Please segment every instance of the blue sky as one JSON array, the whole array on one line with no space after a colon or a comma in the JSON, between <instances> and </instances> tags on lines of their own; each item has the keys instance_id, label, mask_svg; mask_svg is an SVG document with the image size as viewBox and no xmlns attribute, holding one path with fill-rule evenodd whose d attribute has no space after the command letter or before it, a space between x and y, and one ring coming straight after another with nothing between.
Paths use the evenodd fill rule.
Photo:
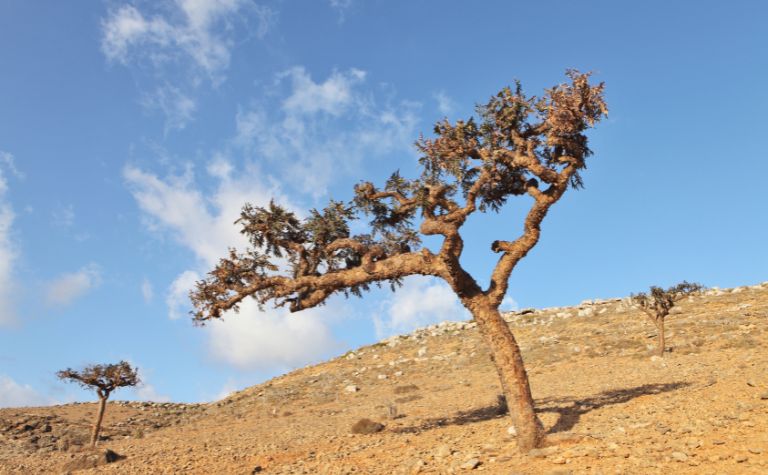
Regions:
<instances>
[{"instance_id":1,"label":"blue sky","mask_svg":"<svg viewBox=\"0 0 768 475\"><path fill-rule=\"evenodd\" d=\"M595 80L606 81L610 116L590 135L595 155L590 161L583 190L567 193L545 220L541 242L513 273L507 305L544 307L575 304L584 299L627 295L653 284L670 285L686 278L722 288L768 280L767 153L761 141L768 132L768 57L764 2L460 2L183 0L76 2L11 0L0 3L0 406L31 405L89 399L93 396L55 380L55 370L126 359L140 367L145 384L115 397L183 401L207 401L310 362L316 362L388 335L442 320L468 318L442 283L413 278L398 293L372 292L363 300L333 299L326 307L291 315L246 304L240 314L198 329L190 324L186 291L229 246L243 244L233 221L245 201L264 205L272 196L300 214L331 199L349 199L352 186L362 178L381 182L395 168L413 177L417 155L411 144L438 119L468 117L475 105L518 78L531 95L563 80L566 67L595 71ZM502 214L477 217L468 223L465 265L483 282L494 259L489 241L514 237L521 229L522 203L513 203Z\"/></svg>"}]
</instances>

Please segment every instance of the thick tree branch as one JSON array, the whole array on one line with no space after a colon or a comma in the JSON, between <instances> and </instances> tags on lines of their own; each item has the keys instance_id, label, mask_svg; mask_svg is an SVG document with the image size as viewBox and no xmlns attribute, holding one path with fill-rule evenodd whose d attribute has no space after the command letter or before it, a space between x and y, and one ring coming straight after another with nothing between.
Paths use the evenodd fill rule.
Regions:
<instances>
[{"instance_id":1,"label":"thick tree branch","mask_svg":"<svg viewBox=\"0 0 768 475\"><path fill-rule=\"evenodd\" d=\"M296 294L306 293L296 303L291 305L291 310L295 311L316 306L322 303L335 292L373 282L397 279L412 275L425 275L442 276L446 273L442 263L427 251L394 255L371 263L367 268L357 267L314 276L303 276L295 278L280 276L254 276L254 281L234 288L230 287L226 293L221 293L220 282L198 282L198 289L192 294L199 309L194 319L199 322L221 317L224 312L234 309L246 298L251 297L262 303L272 299L286 298ZM218 295L213 300L209 292Z\"/></svg>"}]
</instances>

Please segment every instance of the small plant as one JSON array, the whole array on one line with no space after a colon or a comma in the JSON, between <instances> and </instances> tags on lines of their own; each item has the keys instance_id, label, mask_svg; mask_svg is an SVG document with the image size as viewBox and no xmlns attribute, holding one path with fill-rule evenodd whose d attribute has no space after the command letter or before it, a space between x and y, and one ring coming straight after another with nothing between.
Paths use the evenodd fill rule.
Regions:
<instances>
[{"instance_id":1,"label":"small plant","mask_svg":"<svg viewBox=\"0 0 768 475\"><path fill-rule=\"evenodd\" d=\"M648 294L644 293L634 294L631 297L633 303L646 313L657 328L658 332L658 348L659 356L664 356L665 348L665 341L664 322L666 317L674 306L676 302L690 295L701 292L705 287L697 283L689 283L683 280L683 282L667 289L666 290L656 286L651 286Z\"/></svg>"},{"instance_id":2,"label":"small plant","mask_svg":"<svg viewBox=\"0 0 768 475\"><path fill-rule=\"evenodd\" d=\"M95 447L99 436L107 399L116 388L135 386L140 382L136 368L131 367L128 362L121 361L117 364L99 365L91 365L78 372L70 368L57 372L58 379L73 381L86 388L95 389L99 399L99 405L96 419L93 428L90 443L91 447Z\"/></svg>"}]
</instances>

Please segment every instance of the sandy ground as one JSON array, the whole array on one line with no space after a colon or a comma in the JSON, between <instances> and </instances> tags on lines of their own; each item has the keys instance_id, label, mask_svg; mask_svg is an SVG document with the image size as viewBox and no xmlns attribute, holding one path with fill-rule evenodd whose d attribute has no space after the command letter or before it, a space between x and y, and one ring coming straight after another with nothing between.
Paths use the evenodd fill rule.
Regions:
<instances>
[{"instance_id":1,"label":"sandy ground","mask_svg":"<svg viewBox=\"0 0 768 475\"><path fill-rule=\"evenodd\" d=\"M499 382L474 323L449 322L356 350L334 360L291 373L234 394L220 402L204 405L109 403L101 449L111 449L125 458L107 464L83 449L95 404L0 410L0 474L67 473L157 474L162 473L209 474L444 474L476 471L497 474L767 474L768 466L768 282L761 285L714 291L683 301L667 320L668 352L664 358L653 357L657 334L644 315L619 299L581 303L578 307L546 309L508 315L523 350L540 416L549 432L548 447L529 453L519 453L509 432L510 420L498 403ZM364 417L384 425L383 430L368 434L352 434L352 426Z\"/></svg>"}]
</instances>

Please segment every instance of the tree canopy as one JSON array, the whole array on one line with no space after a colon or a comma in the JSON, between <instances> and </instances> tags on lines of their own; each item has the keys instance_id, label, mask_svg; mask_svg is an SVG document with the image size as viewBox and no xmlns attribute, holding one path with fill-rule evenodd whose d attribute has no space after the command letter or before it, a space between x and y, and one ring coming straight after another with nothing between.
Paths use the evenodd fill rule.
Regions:
<instances>
[{"instance_id":1,"label":"tree canopy","mask_svg":"<svg viewBox=\"0 0 768 475\"><path fill-rule=\"evenodd\" d=\"M86 388L91 389L96 389L100 397L104 396L106 397L117 388L135 386L140 382L137 370L124 360L116 364L100 364L90 365L79 371L70 368L57 372L57 375L60 379L73 381Z\"/></svg>"},{"instance_id":2,"label":"tree canopy","mask_svg":"<svg viewBox=\"0 0 768 475\"><path fill-rule=\"evenodd\" d=\"M222 316L223 312L237 308L244 298L253 297L260 305L270 301L296 311L320 305L335 293L359 296L373 285L387 283L396 287L407 275L430 275L444 279L460 297L482 293L498 306L503 299L512 268L538 241L540 224L550 206L569 188L582 187L581 173L591 153L585 132L607 113L602 84L590 85L588 73L568 70L569 81L546 90L541 97L525 95L519 82L503 89L477 108L477 117L452 123L445 119L434 126L434 138L420 137L415 144L420 154L421 176L408 180L395 171L380 188L367 181L356 184L351 202L331 201L323 210L312 209L304 219L272 201L265 207L246 204L237 222L250 243L248 250L231 250L190 294L196 309L194 320L199 323ZM520 236L513 240L495 240L490 248L500 255L487 288L482 290L458 262L464 247L459 230L473 212L498 212L511 197L524 195L533 199ZM442 235L442 246L437 254L421 246L421 236ZM366 220L369 225L368 233L352 235L350 228L352 220Z\"/></svg>"}]
</instances>

